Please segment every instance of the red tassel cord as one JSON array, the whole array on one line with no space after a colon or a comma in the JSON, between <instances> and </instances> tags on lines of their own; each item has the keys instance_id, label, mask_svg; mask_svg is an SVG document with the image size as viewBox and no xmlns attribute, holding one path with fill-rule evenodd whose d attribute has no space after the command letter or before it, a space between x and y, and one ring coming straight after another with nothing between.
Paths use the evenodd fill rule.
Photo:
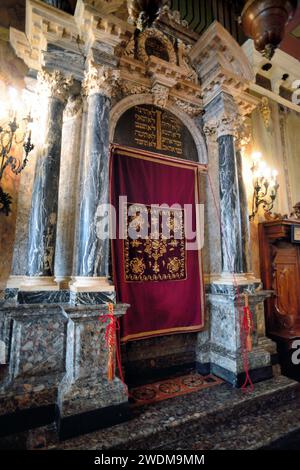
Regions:
<instances>
[{"instance_id":1,"label":"red tassel cord","mask_svg":"<svg viewBox=\"0 0 300 470\"><path fill-rule=\"evenodd\" d=\"M119 320L114 314L114 306L111 302L108 305L108 314L99 317L99 320L103 323L108 323L106 327L105 337L106 345L108 352L107 375L108 381L113 381L115 377L116 371L115 364L116 362L120 378L125 387L127 393L127 388L124 380L121 362L120 344L117 340L117 335L120 330Z\"/></svg>"},{"instance_id":2,"label":"red tassel cord","mask_svg":"<svg viewBox=\"0 0 300 470\"><path fill-rule=\"evenodd\" d=\"M251 352L253 348L253 343L252 336L254 331L254 327L253 316L249 306L249 301L248 294L243 294L244 298L244 305L240 312L241 319L240 320L240 329L241 327L240 336L241 349L243 361L243 366L245 373L245 380L242 386L242 391L248 391L248 385L250 391L254 391L254 386L249 373L249 352Z\"/></svg>"},{"instance_id":3,"label":"red tassel cord","mask_svg":"<svg viewBox=\"0 0 300 470\"><path fill-rule=\"evenodd\" d=\"M253 348L252 341L252 334L254 330L253 317L249 307L249 302L248 295L244 294L245 301L245 305L243 309L244 310L243 325L244 332L245 336L245 349L249 352L251 352Z\"/></svg>"}]
</instances>

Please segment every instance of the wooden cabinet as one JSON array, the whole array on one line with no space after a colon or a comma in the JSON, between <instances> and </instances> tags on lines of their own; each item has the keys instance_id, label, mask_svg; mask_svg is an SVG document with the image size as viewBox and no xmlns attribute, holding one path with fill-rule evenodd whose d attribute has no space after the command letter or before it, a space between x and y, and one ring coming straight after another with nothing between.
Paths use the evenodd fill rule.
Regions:
<instances>
[{"instance_id":1,"label":"wooden cabinet","mask_svg":"<svg viewBox=\"0 0 300 470\"><path fill-rule=\"evenodd\" d=\"M275 221L259 224L259 233L261 277L265 289L269 289L274 291L274 295L266 301L265 309L266 321L266 331L267 335L277 342L281 365L284 373L291 376L300 378L300 368L292 365L291 358L293 342L296 338L300 338L300 244L292 242L292 226L300 226L300 222L287 221Z\"/></svg>"}]
</instances>

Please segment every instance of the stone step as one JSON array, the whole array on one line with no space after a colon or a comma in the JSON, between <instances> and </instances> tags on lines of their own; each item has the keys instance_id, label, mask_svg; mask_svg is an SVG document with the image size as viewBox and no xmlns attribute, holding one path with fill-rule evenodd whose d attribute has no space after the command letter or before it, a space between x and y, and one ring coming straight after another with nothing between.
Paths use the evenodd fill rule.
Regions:
<instances>
[{"instance_id":1,"label":"stone step","mask_svg":"<svg viewBox=\"0 0 300 470\"><path fill-rule=\"evenodd\" d=\"M233 389L228 383L198 392L157 403L144 408L137 408L131 421L47 447L59 449L121 450L175 449L192 441L196 444L196 435L201 446L201 440L208 432L217 428L220 429L220 440L222 435L222 428L225 432L228 425L233 430L237 420L241 420L241 425L246 424L249 417L269 410L271 415L273 409L276 414L276 408L293 405L299 400L299 383L282 376L278 377L256 384L253 392L244 392L240 389Z\"/></svg>"},{"instance_id":2,"label":"stone step","mask_svg":"<svg viewBox=\"0 0 300 470\"><path fill-rule=\"evenodd\" d=\"M231 420L227 423L213 428L207 427L201 432L187 436L174 442L170 442L159 447L158 450L230 450L255 450L267 448L279 440L284 437L285 442L281 448L287 450L288 441L290 435L300 430L300 411L299 402L290 402L265 410L261 409L254 413ZM300 445L300 433L299 435L299 447Z\"/></svg>"}]
</instances>

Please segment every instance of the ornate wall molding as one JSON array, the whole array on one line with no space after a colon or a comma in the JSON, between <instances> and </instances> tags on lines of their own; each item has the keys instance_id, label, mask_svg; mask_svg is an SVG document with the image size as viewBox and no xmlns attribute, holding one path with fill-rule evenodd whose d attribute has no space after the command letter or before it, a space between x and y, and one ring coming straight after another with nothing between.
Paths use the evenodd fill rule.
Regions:
<instances>
[{"instance_id":1,"label":"ornate wall molding","mask_svg":"<svg viewBox=\"0 0 300 470\"><path fill-rule=\"evenodd\" d=\"M192 117L193 117L197 116L201 114L203 110L202 103L201 105L183 100L175 96L171 96L171 102L175 104L174 105L178 107L187 114Z\"/></svg>"},{"instance_id":2,"label":"ornate wall molding","mask_svg":"<svg viewBox=\"0 0 300 470\"><path fill-rule=\"evenodd\" d=\"M70 89L74 82L73 77L67 77L61 72L57 70L51 72L47 70L41 70L38 74L38 83L37 85L38 93L43 95L49 98L54 98L64 103L66 103L69 97Z\"/></svg>"}]
</instances>

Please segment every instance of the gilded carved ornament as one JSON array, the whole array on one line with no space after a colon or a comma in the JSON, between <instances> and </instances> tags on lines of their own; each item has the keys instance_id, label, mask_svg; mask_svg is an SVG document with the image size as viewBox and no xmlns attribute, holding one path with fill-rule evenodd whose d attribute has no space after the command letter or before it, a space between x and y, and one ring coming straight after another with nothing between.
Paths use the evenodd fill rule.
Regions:
<instances>
[{"instance_id":1,"label":"gilded carved ornament","mask_svg":"<svg viewBox=\"0 0 300 470\"><path fill-rule=\"evenodd\" d=\"M271 110L269 105L269 101L267 97L263 97L259 106L259 109L266 129L268 129L270 128L271 118Z\"/></svg>"}]
</instances>

